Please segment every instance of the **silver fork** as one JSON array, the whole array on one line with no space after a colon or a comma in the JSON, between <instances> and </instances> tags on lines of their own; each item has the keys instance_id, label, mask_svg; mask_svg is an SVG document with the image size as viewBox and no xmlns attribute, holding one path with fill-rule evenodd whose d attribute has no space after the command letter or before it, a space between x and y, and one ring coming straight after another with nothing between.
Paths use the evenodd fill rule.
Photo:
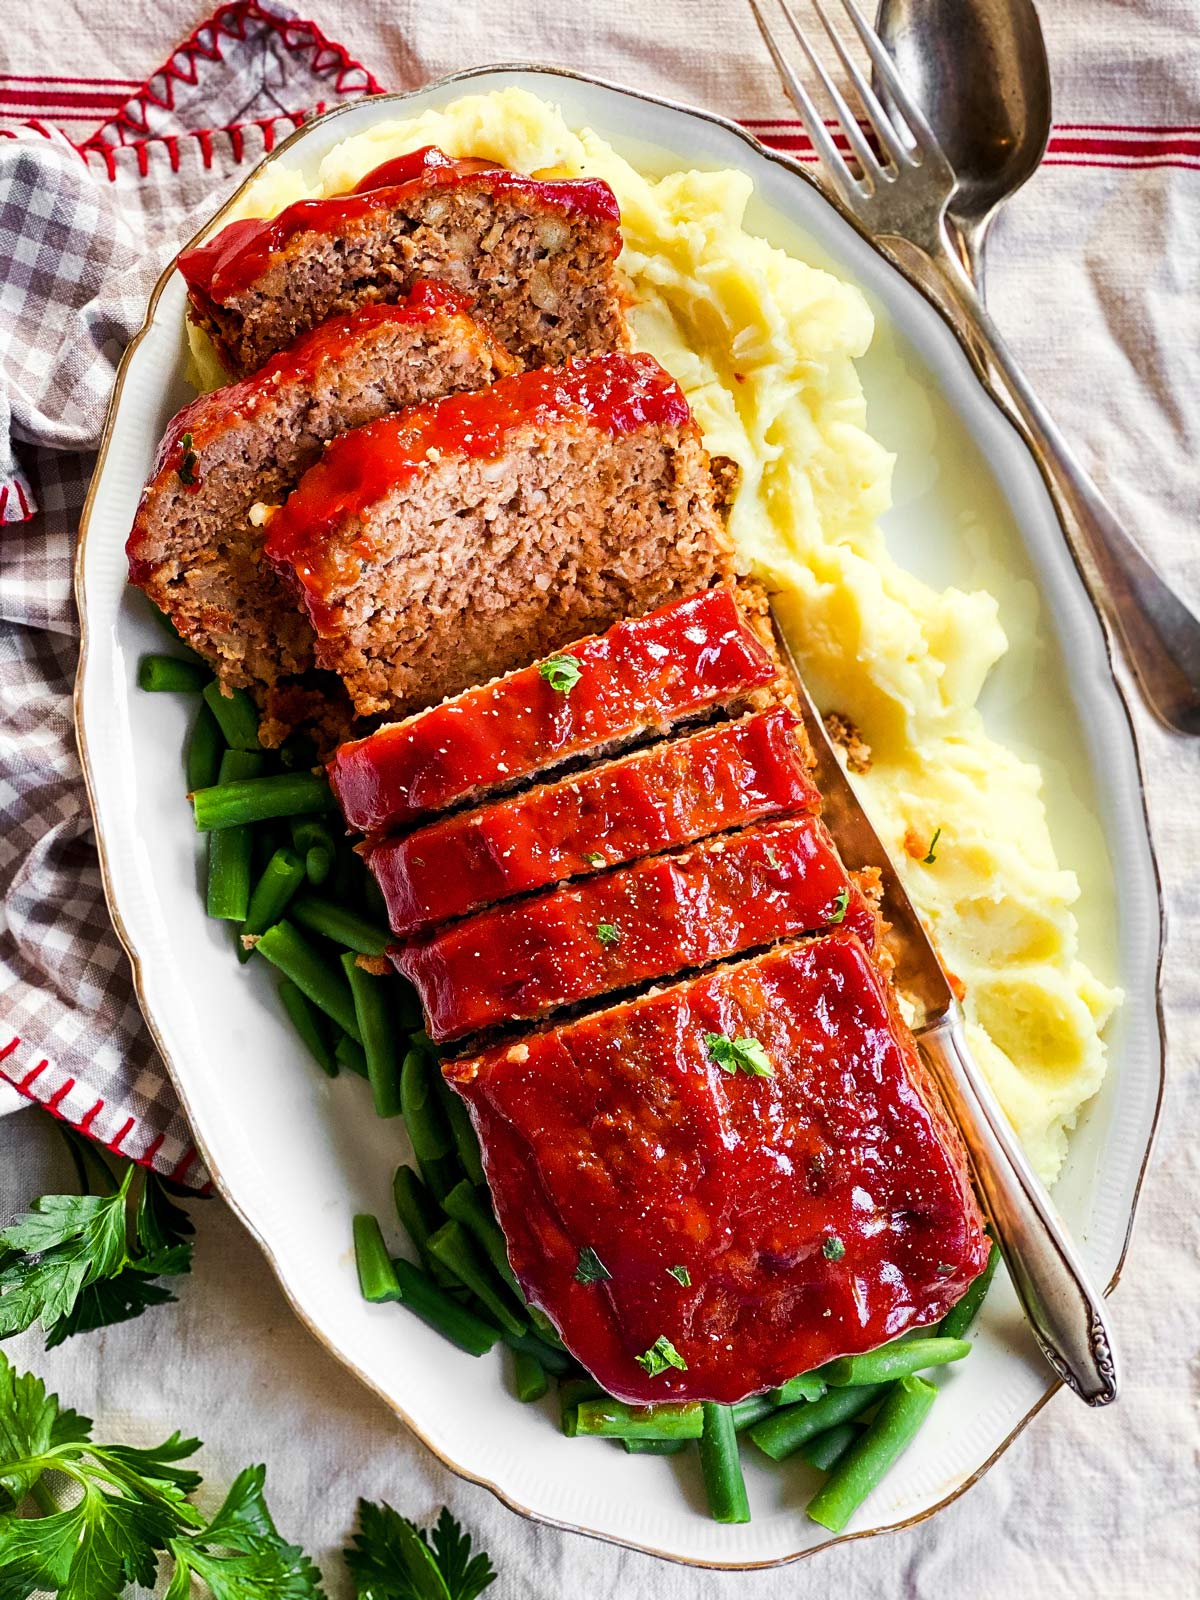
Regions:
<instances>
[{"instance_id":1,"label":"silver fork","mask_svg":"<svg viewBox=\"0 0 1200 1600\"><path fill-rule=\"evenodd\" d=\"M947 228L947 204L956 188L956 176L917 103L908 92L887 51L853 0L840 2L874 67L877 81L898 117L886 110L820 0L809 0L865 113L882 155L881 160L786 0L777 2L812 72L832 104L859 169L857 176L837 147L810 92L788 60L755 0L748 2L788 94L821 161L823 173L846 211L876 240L902 241L920 251L935 271L938 285L969 331L965 347L982 380L1023 437L1054 495L1064 535L1099 612L1116 628L1149 706L1166 725L1186 734L1200 735L1200 622L1135 544L1088 476L1012 356L962 264ZM989 363L1003 379L1004 390L993 384Z\"/></svg>"}]
</instances>

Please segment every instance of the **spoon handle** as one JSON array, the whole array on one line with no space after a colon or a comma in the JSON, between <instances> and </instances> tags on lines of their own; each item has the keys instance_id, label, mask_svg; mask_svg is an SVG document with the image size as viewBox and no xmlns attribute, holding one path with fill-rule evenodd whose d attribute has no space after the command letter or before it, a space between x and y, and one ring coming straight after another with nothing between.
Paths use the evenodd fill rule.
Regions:
<instances>
[{"instance_id":1,"label":"spoon handle","mask_svg":"<svg viewBox=\"0 0 1200 1600\"><path fill-rule=\"evenodd\" d=\"M1200 736L1200 621L1140 550L1100 494L1031 387L985 307L943 225L943 248L933 260L943 289L968 328L967 351L986 383L989 361L1002 377L1008 393L996 395L1030 446L1059 505L1066 537L1081 573L1101 612L1117 629L1148 704L1164 724L1180 732Z\"/></svg>"}]
</instances>

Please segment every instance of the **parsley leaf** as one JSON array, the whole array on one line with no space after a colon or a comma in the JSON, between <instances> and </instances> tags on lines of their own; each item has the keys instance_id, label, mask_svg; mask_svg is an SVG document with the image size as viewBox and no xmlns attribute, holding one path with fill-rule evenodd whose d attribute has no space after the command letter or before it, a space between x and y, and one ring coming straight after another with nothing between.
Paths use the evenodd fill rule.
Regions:
<instances>
[{"instance_id":1,"label":"parsley leaf","mask_svg":"<svg viewBox=\"0 0 1200 1600\"><path fill-rule=\"evenodd\" d=\"M936 858L935 850L943 830L940 825L935 831L931 839L927 854L923 859L923 863L928 865L936 863Z\"/></svg>"},{"instance_id":2,"label":"parsley leaf","mask_svg":"<svg viewBox=\"0 0 1200 1600\"><path fill-rule=\"evenodd\" d=\"M203 1580L216 1600L306 1600L321 1600L320 1571L300 1547L287 1543L279 1535L264 1499L265 1466L246 1467L236 1478L224 1502L209 1524L198 1532L173 1539L168 1546L177 1566L165 1600L189 1600L193 1574Z\"/></svg>"},{"instance_id":3,"label":"parsley leaf","mask_svg":"<svg viewBox=\"0 0 1200 1600\"><path fill-rule=\"evenodd\" d=\"M543 679L557 692L568 695L581 679L583 674L581 665L575 655L563 654L548 658L539 664L538 670Z\"/></svg>"},{"instance_id":4,"label":"parsley leaf","mask_svg":"<svg viewBox=\"0 0 1200 1600\"><path fill-rule=\"evenodd\" d=\"M681 1286L690 1287L691 1285L690 1273L686 1265L679 1265L666 1268L669 1275L676 1279Z\"/></svg>"},{"instance_id":5,"label":"parsley leaf","mask_svg":"<svg viewBox=\"0 0 1200 1600\"><path fill-rule=\"evenodd\" d=\"M606 863L606 859L603 853L598 851L584 853L583 860L593 867L603 867Z\"/></svg>"},{"instance_id":6,"label":"parsley leaf","mask_svg":"<svg viewBox=\"0 0 1200 1600\"><path fill-rule=\"evenodd\" d=\"M636 1362L643 1367L649 1376L656 1376L670 1368L687 1371L687 1363L665 1335L660 1335L653 1345L642 1355L635 1357Z\"/></svg>"},{"instance_id":7,"label":"parsley leaf","mask_svg":"<svg viewBox=\"0 0 1200 1600\"><path fill-rule=\"evenodd\" d=\"M723 1034L709 1033L704 1036L704 1043L715 1063L724 1071L734 1076L739 1069L749 1075L766 1077L774 1075L774 1069L760 1041L749 1035L734 1040Z\"/></svg>"},{"instance_id":8,"label":"parsley leaf","mask_svg":"<svg viewBox=\"0 0 1200 1600\"><path fill-rule=\"evenodd\" d=\"M471 1554L471 1541L444 1507L432 1532L427 1534L385 1502L380 1504L359 1500L359 1529L344 1556L360 1600L473 1600L494 1581L496 1574L486 1553Z\"/></svg>"},{"instance_id":9,"label":"parsley leaf","mask_svg":"<svg viewBox=\"0 0 1200 1600\"><path fill-rule=\"evenodd\" d=\"M850 892L848 888L843 888L835 898L834 906L827 920L832 925L840 924L844 919L848 909L850 898Z\"/></svg>"},{"instance_id":10,"label":"parsley leaf","mask_svg":"<svg viewBox=\"0 0 1200 1600\"><path fill-rule=\"evenodd\" d=\"M823 1257L832 1262L837 1262L845 1256L846 1250L843 1241L835 1234L831 1234L825 1240L822 1247Z\"/></svg>"},{"instance_id":11,"label":"parsley leaf","mask_svg":"<svg viewBox=\"0 0 1200 1600\"><path fill-rule=\"evenodd\" d=\"M199 483L199 477L196 470L199 460L198 454L193 447L193 434L187 431L181 438L182 455L177 474L181 482L186 486L193 486Z\"/></svg>"},{"instance_id":12,"label":"parsley leaf","mask_svg":"<svg viewBox=\"0 0 1200 1600\"><path fill-rule=\"evenodd\" d=\"M772 846L766 846L764 849L764 857L769 867L773 870L781 870L781 863Z\"/></svg>"},{"instance_id":13,"label":"parsley leaf","mask_svg":"<svg viewBox=\"0 0 1200 1600\"><path fill-rule=\"evenodd\" d=\"M577 1281L583 1284L588 1284L609 1279L611 1274L601 1261L594 1249L585 1246L580 1252L578 1264L574 1275Z\"/></svg>"},{"instance_id":14,"label":"parsley leaf","mask_svg":"<svg viewBox=\"0 0 1200 1600\"><path fill-rule=\"evenodd\" d=\"M609 922L601 921L596 928L596 936L601 945L610 946L617 944L621 937L621 930L617 925Z\"/></svg>"}]
</instances>

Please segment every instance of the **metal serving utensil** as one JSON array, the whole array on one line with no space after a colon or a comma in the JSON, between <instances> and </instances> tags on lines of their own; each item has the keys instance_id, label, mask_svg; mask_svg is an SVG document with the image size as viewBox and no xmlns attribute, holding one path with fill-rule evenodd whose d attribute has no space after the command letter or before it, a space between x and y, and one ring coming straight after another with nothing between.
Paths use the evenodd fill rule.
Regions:
<instances>
[{"instance_id":1,"label":"metal serving utensil","mask_svg":"<svg viewBox=\"0 0 1200 1600\"><path fill-rule=\"evenodd\" d=\"M1098 610L1117 629L1148 705L1165 724L1181 732L1200 736L1200 621L1151 564L1103 500L1012 356L967 273L948 231L947 208L957 186L956 175L914 97L909 93L881 41L853 0L840 0L897 117L890 116L819 0L809 0L867 117L883 158L878 157L847 101L820 60L786 0L777 2L814 75L833 105L858 170L842 156L813 98L784 54L755 0L748 2L788 94L821 161L824 174L843 207L872 238L915 247L932 270L940 294L969 331L964 346L983 383L1023 437L1055 498L1064 535ZM1003 383L992 383L992 367Z\"/></svg>"},{"instance_id":2,"label":"metal serving utensil","mask_svg":"<svg viewBox=\"0 0 1200 1600\"><path fill-rule=\"evenodd\" d=\"M779 651L793 681L801 713L816 759L816 779L822 795L824 818L849 869L877 868L883 885L882 914L890 926L885 940L895 962L895 987L914 1008L912 1030L966 1146L983 1206L1029 1324L1047 1360L1067 1385L1091 1406L1105 1405L1117 1397L1118 1381L1115 1345L1105 1320L1103 1301L1046 1190L1030 1166L996 1098L968 1051L962 1014L936 952L846 774L803 683L794 656L777 620L772 616Z\"/></svg>"}]
</instances>

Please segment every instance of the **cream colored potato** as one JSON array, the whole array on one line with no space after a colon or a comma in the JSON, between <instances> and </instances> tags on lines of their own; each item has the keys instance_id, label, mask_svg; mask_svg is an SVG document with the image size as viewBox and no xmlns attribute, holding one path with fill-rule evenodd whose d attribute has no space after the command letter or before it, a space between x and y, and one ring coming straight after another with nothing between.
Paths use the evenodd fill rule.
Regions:
<instances>
[{"instance_id":1,"label":"cream colored potato","mask_svg":"<svg viewBox=\"0 0 1200 1600\"><path fill-rule=\"evenodd\" d=\"M743 173L675 173L656 181L639 174L591 131L571 131L556 108L522 90L511 89L458 102L348 139L326 156L311 190L278 167L269 168L242 200L235 216L271 215L293 200L346 190L382 161L433 142L452 155L485 157L534 175L603 176L619 198L625 245L619 262L635 298L630 320L636 345L655 354L685 388L711 451L736 458L743 473L730 525L743 564L771 586L817 701L852 716L874 747L875 763L857 785L954 975L965 985L965 1008L976 1053L1040 1173L1054 1179L1079 1108L1103 1078L1102 1027L1119 997L1099 983L1079 961L1075 877L1059 866L1040 795L1040 773L990 738L975 707L985 678L1007 647L992 596L926 585L892 560L877 526L889 504L891 457L865 432L865 400L854 364L872 340L872 314L859 290L755 238L742 227L752 182ZM938 827L943 829L932 865L919 860Z\"/></svg>"}]
</instances>

